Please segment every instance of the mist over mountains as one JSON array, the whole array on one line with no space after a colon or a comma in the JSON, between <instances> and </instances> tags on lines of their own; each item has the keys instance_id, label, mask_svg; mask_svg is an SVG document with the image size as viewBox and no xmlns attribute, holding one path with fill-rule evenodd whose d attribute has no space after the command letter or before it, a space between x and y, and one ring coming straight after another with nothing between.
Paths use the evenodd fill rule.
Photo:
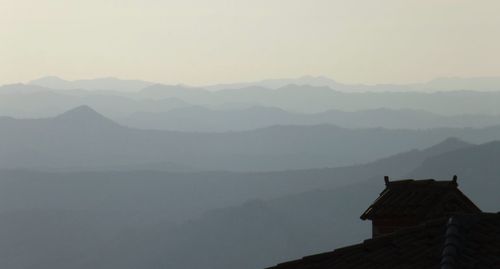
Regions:
<instances>
[{"instance_id":1,"label":"mist over mountains","mask_svg":"<svg viewBox=\"0 0 500 269\"><path fill-rule=\"evenodd\" d=\"M496 125L500 125L500 117L489 115L461 115L445 116L420 110L402 109L376 109L348 112L337 110L328 110L324 112L307 114L288 112L279 108L265 107L253 107L238 109L217 110L199 106L186 106L168 111L155 113L149 112L137 112L125 117L115 119L120 123L132 127L144 129L157 129L196 132L217 132L242 131L263 128L278 125L299 125L303 126L329 124L347 128L374 128L381 127L391 129L424 129L444 127L473 127L478 128Z\"/></svg>"},{"instance_id":2,"label":"mist over mountains","mask_svg":"<svg viewBox=\"0 0 500 269\"><path fill-rule=\"evenodd\" d=\"M490 85L492 90L496 84L496 78L452 79L438 79L429 84L444 85L440 91L424 92L418 88L407 90L398 90L388 87L383 91L364 91L344 90L336 84L326 83L330 79L319 77L309 77L287 80L269 80L288 82L273 89L278 84L254 83L238 85L214 91L201 88L178 85L164 85L141 81L124 80L109 78L69 81L53 77L46 77L27 84L3 85L0 89L0 115L18 118L40 118L53 117L81 105L87 105L121 124L137 128L170 130L175 131L216 132L239 131L268 127L275 125L308 125L331 124L347 128L364 128L379 127L395 129L423 129L443 127L485 127L500 124L499 108L500 96L499 91L483 91L483 85ZM447 91L447 84L470 85L463 89ZM468 90L477 84L477 90Z\"/></svg>"},{"instance_id":3,"label":"mist over mountains","mask_svg":"<svg viewBox=\"0 0 500 269\"><path fill-rule=\"evenodd\" d=\"M44 269L53 266L77 268L131 268L146 264L150 267L169 265L174 268L195 268L202 265L207 268L261 268L285 260L332 249L344 244L356 242L366 237L370 230L369 225L360 221L359 215L383 187L382 175L388 172L398 177L417 175L424 177L435 169L428 170L429 161L435 158L448 160L437 164L444 179L450 177L445 171L461 171L461 155L476 160L459 179L463 191L485 209L493 208L499 203L497 195L489 196L498 189L498 165L477 160L485 154L492 158L498 158L497 143L476 146L452 139L423 151L411 151L366 165L325 170L260 174L257 178L252 174L229 174L226 180L219 180L222 175L192 174L104 173L78 173L2 172L1 188L3 203L0 210L3 217L0 231L13 226L19 231L34 229L36 233L23 239L11 235L3 237L2 246L16 245L20 247L4 253L2 260L7 264L28 268L44 260ZM62 229L71 235L52 239L51 248L26 248L46 236L47 240ZM177 213L190 211L199 216L181 224L172 223ZM266 184L280 182L280 177L285 186L295 185L297 189L286 191ZM489 186L488 199L481 199L485 189L478 190L473 186ZM261 185L241 197L237 193L248 189L249 184ZM78 249L66 247L69 242L81 242ZM21 200L13 190L27 190ZM482 177L476 177L484 169L492 172ZM227 184L234 179L239 179L232 187ZM16 205L16 215L8 212ZM262 253L259 255L241 255L241 253ZM326 179L316 186L314 180ZM352 182L337 184L345 178ZM92 243L82 237L94 237ZM216 209L222 205L230 207L226 209ZM263 194L273 189L275 194ZM192 258L193 253L200 253L197 258ZM168 210L179 206L183 209ZM185 195L185 200L176 200ZM80 190L75 198L75 190ZM234 197L228 200L227 195Z\"/></svg>"},{"instance_id":4,"label":"mist over mountains","mask_svg":"<svg viewBox=\"0 0 500 269\"><path fill-rule=\"evenodd\" d=\"M43 268L104 268L108 269L157 268L189 269L198 268L264 268L280 262L330 250L362 240L370 234L370 225L359 220L359 216L383 188L383 177L449 179L457 173L461 189L484 210L498 211L500 140L500 78L442 78L425 83L402 85L355 85L339 83L328 78L307 76L295 79L277 79L246 83L225 84L197 87L182 85L165 85L139 80L108 78L69 81L54 77L46 77L22 84L0 86L0 248L0 267L8 269Z\"/></svg>"},{"instance_id":5,"label":"mist over mountains","mask_svg":"<svg viewBox=\"0 0 500 269\"><path fill-rule=\"evenodd\" d=\"M488 142L500 137L500 126L476 129L470 128L443 128L424 130L394 130L378 128L358 129L347 129L331 125L293 126L276 126L241 132L213 133L201 133L135 129L124 127L101 115L88 106L81 106L53 118L41 119L20 119L6 118L0 119L0 145L3 150L0 154L0 168L5 169L80 170L125 169L145 169L187 171L225 170L230 171L263 171L301 169L342 166L362 163L414 148L420 149L452 136L471 142L480 143Z\"/></svg>"},{"instance_id":6,"label":"mist over mountains","mask_svg":"<svg viewBox=\"0 0 500 269\"><path fill-rule=\"evenodd\" d=\"M304 85L298 85L290 84L277 89L271 89L255 86L244 88L231 89L214 92L208 92L201 89L184 88L183 90L176 87L161 85L155 85L145 88L141 93L158 98L169 98L176 97L195 105L203 105L222 106L226 104L241 104L273 107L277 107L288 111L306 113L322 112L331 109L350 111L384 108L426 110L430 112L447 115L462 114L486 114L495 115L500 112L495 105L500 97L500 92L453 91L449 92L433 92L429 93L416 91L402 92L397 91L379 92L343 92L324 86L320 87ZM443 106L444 101L451 105Z\"/></svg>"},{"instance_id":7,"label":"mist over mountains","mask_svg":"<svg viewBox=\"0 0 500 269\"><path fill-rule=\"evenodd\" d=\"M380 1L110 0L63 1L57 0L0 0L0 269L418 269L500 269L500 1Z\"/></svg>"},{"instance_id":8,"label":"mist over mountains","mask_svg":"<svg viewBox=\"0 0 500 269\"><path fill-rule=\"evenodd\" d=\"M304 76L296 78L270 79L258 81L239 83L231 83L210 85L198 87L213 91L253 87L260 87L272 89L276 89L290 85L307 85L315 87L328 87L338 91L352 92L375 91L458 91L462 90L477 91L498 91L500 88L500 77L473 77L469 78L453 77L439 77L424 83L402 84L378 84L372 85L340 83L330 78L323 76ZM160 83L140 80L126 80L112 77L108 77L92 79L83 79L70 81L54 76L48 76L30 81L28 84L40 86L55 89L117 90L122 91L138 91L146 87Z\"/></svg>"}]
</instances>

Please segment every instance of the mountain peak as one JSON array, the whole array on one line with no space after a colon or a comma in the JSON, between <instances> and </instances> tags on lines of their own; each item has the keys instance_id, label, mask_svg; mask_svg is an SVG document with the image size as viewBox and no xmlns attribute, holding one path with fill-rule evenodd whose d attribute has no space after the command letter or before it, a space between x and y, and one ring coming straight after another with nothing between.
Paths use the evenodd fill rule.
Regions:
<instances>
[{"instance_id":1,"label":"mountain peak","mask_svg":"<svg viewBox=\"0 0 500 269\"><path fill-rule=\"evenodd\" d=\"M99 113L90 107L86 105L82 105L65 112L56 117L56 119L61 120L68 120L80 122L100 122L113 123L114 125L114 122Z\"/></svg>"},{"instance_id":2,"label":"mountain peak","mask_svg":"<svg viewBox=\"0 0 500 269\"><path fill-rule=\"evenodd\" d=\"M38 82L65 82L67 81L59 77L55 76L45 76L37 79L35 79L29 82L29 84L36 84Z\"/></svg>"},{"instance_id":3,"label":"mountain peak","mask_svg":"<svg viewBox=\"0 0 500 269\"><path fill-rule=\"evenodd\" d=\"M443 141L425 150L436 154L439 154L456 150L468 147L474 145L472 144L464 141L458 138L454 137L449 137Z\"/></svg>"}]
</instances>

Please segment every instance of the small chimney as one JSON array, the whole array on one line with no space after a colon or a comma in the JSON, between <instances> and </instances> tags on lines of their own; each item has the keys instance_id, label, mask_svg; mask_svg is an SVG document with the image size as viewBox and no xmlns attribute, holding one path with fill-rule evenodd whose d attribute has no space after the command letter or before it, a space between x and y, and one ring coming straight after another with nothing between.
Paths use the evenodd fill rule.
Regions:
<instances>
[{"instance_id":1,"label":"small chimney","mask_svg":"<svg viewBox=\"0 0 500 269\"><path fill-rule=\"evenodd\" d=\"M384 180L386 187L389 183L389 176L384 176Z\"/></svg>"}]
</instances>

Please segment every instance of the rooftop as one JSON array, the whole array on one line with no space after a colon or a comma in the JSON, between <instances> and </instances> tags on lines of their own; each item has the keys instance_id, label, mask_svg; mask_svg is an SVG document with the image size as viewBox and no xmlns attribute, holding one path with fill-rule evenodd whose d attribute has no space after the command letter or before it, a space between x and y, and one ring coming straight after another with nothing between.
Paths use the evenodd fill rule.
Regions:
<instances>
[{"instance_id":1,"label":"rooftop","mask_svg":"<svg viewBox=\"0 0 500 269\"><path fill-rule=\"evenodd\" d=\"M382 268L386 269L397 268L439 268L443 269L466 268L483 269L500 268L500 214L488 213L478 213L474 214L457 214L428 221L416 226L408 228L386 235L366 240L360 244L338 249L334 251L306 257L299 260L284 263L270 268L275 269L303 269L368 268L373 269Z\"/></svg>"},{"instance_id":2,"label":"rooftop","mask_svg":"<svg viewBox=\"0 0 500 269\"><path fill-rule=\"evenodd\" d=\"M421 180L415 180L411 179L395 181L389 181L388 177L385 178L386 188L381 192L379 197L369 207L361 216L362 220L371 219L370 220L386 218L403 217L409 217L421 220L427 220L444 216L448 214L461 212L464 213L478 213L482 211L459 190L456 176L450 181L438 181L433 179Z\"/></svg>"}]
</instances>

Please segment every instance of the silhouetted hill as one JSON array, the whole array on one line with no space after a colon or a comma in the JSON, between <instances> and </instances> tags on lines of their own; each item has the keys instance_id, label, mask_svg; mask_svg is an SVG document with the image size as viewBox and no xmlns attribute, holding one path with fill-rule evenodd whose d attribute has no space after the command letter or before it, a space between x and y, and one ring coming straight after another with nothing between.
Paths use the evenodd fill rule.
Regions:
<instances>
[{"instance_id":1,"label":"silhouetted hill","mask_svg":"<svg viewBox=\"0 0 500 269\"><path fill-rule=\"evenodd\" d=\"M347 92L371 92L398 91L402 92L415 91L448 91L465 90L488 91L498 91L500 88L500 77L471 77L467 78L453 77L443 77L434 79L424 83L402 84L378 84L372 85L340 83L327 77L321 76L303 76L298 78L280 79L270 79L259 81L240 83L212 85L204 87L211 90L235 89L239 88L257 86L275 89L291 84L300 85L305 85L321 87L329 87L335 90Z\"/></svg>"},{"instance_id":2,"label":"silhouetted hill","mask_svg":"<svg viewBox=\"0 0 500 269\"><path fill-rule=\"evenodd\" d=\"M91 209L99 205L103 210L118 211L122 208L139 211L150 210L163 210L162 216L178 220L194 216L208 209L229 206L251 199L270 199L285 195L321 188L331 188L362 181L373 176L381 177L387 174L403 176L421 165L425 159L440 153L471 146L463 141L447 141L424 150L413 150L369 163L361 165L333 168L270 172L235 173L231 172L210 172L182 173L153 171L95 172L71 172L61 173L14 171L0 171L0 198L4 202L0 204L0 211L7 211L17 204L14 209L51 208L55 206L61 210L82 209ZM23 189L23 198L21 201L15 189ZM129 197L142 197L141 202L129 200ZM80 190L69 197L68 194L74 190ZM114 196L116 200L108 200Z\"/></svg>"},{"instance_id":3,"label":"silhouetted hill","mask_svg":"<svg viewBox=\"0 0 500 269\"><path fill-rule=\"evenodd\" d=\"M199 106L188 106L160 113L138 112L117 120L124 125L138 128L186 131L211 132L240 131L267 127L275 125L308 125L331 124L346 128L373 128L380 127L394 129L423 129L443 127L485 127L500 124L500 116L476 115L443 116L423 111L404 109L397 110L389 109L379 109L351 112L335 110L329 110L324 112L309 114L291 113L278 108L268 107L251 107L243 109L217 110Z\"/></svg>"},{"instance_id":4,"label":"silhouetted hill","mask_svg":"<svg viewBox=\"0 0 500 269\"><path fill-rule=\"evenodd\" d=\"M358 242L370 236L370 223L361 221L359 217L363 211L377 196L384 187L383 177L374 177L367 181L334 189L312 191L271 200L246 203L240 206L209 212L199 219L182 225L169 231L160 232L160 226L145 233L148 238L155 238L150 232L157 235L157 240L149 241L154 247L166 250L161 256L145 252L146 258L139 258L131 256L140 246L126 240L126 235L122 234L120 243L114 246L123 245L128 246L121 250L124 257L131 257L127 261L119 260L119 268L133 268L138 265L140 260L147 260L153 264L168 264L172 267L181 268L261 268L310 254L325 252L343 246ZM497 194L500 184L498 178L500 167L494 160L498 160L500 152L500 143L496 142L475 146L470 146L441 154L427 159L418 171L410 174L430 175L436 171L441 175L432 178L450 178L455 171L460 171L458 184L463 191L484 210L498 211L500 198ZM104 258L94 264L99 268L116 264ZM455 144L451 139L433 150ZM111 247L107 249L113 253L119 248ZM195 258L190 258L193 253L201 253ZM481 162L486 157L493 161ZM251 257L240 253L252 253ZM425 171L426 167L430 167L431 171Z\"/></svg>"},{"instance_id":5,"label":"silhouetted hill","mask_svg":"<svg viewBox=\"0 0 500 269\"><path fill-rule=\"evenodd\" d=\"M171 85L157 84L153 84L141 90L140 95L150 98L159 99L170 98L175 97L184 100L189 100L196 103L209 103L213 102L212 98L213 94L201 88L189 87L181 85Z\"/></svg>"},{"instance_id":6,"label":"silhouetted hill","mask_svg":"<svg viewBox=\"0 0 500 269\"><path fill-rule=\"evenodd\" d=\"M203 87L210 90L219 90L236 89L252 87L260 87L272 89L277 89L289 85L305 85L319 87L329 87L333 89L340 90L345 90L348 86L344 84L339 83L332 79L322 76L303 76L298 78L271 79L261 80L261 81L238 83L222 84L212 85Z\"/></svg>"},{"instance_id":7,"label":"silhouetted hill","mask_svg":"<svg viewBox=\"0 0 500 269\"><path fill-rule=\"evenodd\" d=\"M268 79L258 81L209 85L201 87L210 90L218 90L235 89L251 87L261 87L271 89L277 89L289 85L304 85L318 87L328 87L338 91L351 92L369 92L400 91L404 92L411 91L448 91L465 90L488 91L496 91L500 89L500 77L440 77L423 83L403 84L372 84L374 85L341 83L324 76L313 76L308 75L296 78ZM30 81L29 84L41 86L56 89L78 89L101 90L136 91L158 83L139 80L126 80L117 78L109 77L90 79L83 79L70 81L54 76L48 76Z\"/></svg>"},{"instance_id":8,"label":"silhouetted hill","mask_svg":"<svg viewBox=\"0 0 500 269\"><path fill-rule=\"evenodd\" d=\"M54 120L55 121L63 123L89 124L96 126L97 127L106 127L113 126L118 127L118 124L98 113L94 110L88 106L84 105L75 108L55 117Z\"/></svg>"},{"instance_id":9,"label":"silhouetted hill","mask_svg":"<svg viewBox=\"0 0 500 269\"><path fill-rule=\"evenodd\" d=\"M460 149L464 149L473 146L473 144L469 143L466 142L455 137L450 137L441 142L426 149L425 148L426 158L427 158L445 153L454 151Z\"/></svg>"},{"instance_id":10,"label":"silhouetted hill","mask_svg":"<svg viewBox=\"0 0 500 269\"><path fill-rule=\"evenodd\" d=\"M317 124L317 122L302 120L303 116L299 114L293 114L277 108L257 107L252 107L244 109L232 110L215 110L199 106L193 106L176 109L165 113L153 113L139 112L117 120L119 122L125 125L137 128L150 129L156 129L198 132L216 132L239 131L249 130L273 126L290 124L305 125Z\"/></svg>"},{"instance_id":11,"label":"silhouetted hill","mask_svg":"<svg viewBox=\"0 0 500 269\"><path fill-rule=\"evenodd\" d=\"M467 143L452 139L422 151L414 150L368 164L350 167L264 173L230 173L226 172L176 173L143 171L117 172L50 173L18 171L0 171L0 233L5 233L0 248L9 248L0 259L9 265L3 268L16 268L36 265L40 268L137 268L140 264L152 267L165 266L172 268L227 268L258 268L302 255L336 247L340 244L353 242L369 233L369 227L356 219L371 199L376 197L382 184L382 175L401 177L421 164L425 159L446 151L470 147ZM363 182L370 177L377 179L368 185ZM12 236L19 233L27 236Z\"/></svg>"},{"instance_id":12,"label":"silhouetted hill","mask_svg":"<svg viewBox=\"0 0 500 269\"><path fill-rule=\"evenodd\" d=\"M71 90L55 90L34 86L21 84L16 86L4 86L0 88L0 115L21 118L28 118L53 117L53 116L82 105L87 105L97 109L101 112L108 116L115 117L122 117L131 113L141 111L158 113L185 106L191 105L177 98L155 99L151 99L137 96L133 94L127 94L111 92L95 91Z\"/></svg>"},{"instance_id":13,"label":"silhouetted hill","mask_svg":"<svg viewBox=\"0 0 500 269\"><path fill-rule=\"evenodd\" d=\"M461 187L467 189L475 199L485 210L494 211L500 211L500 195L497 194L500 189L500 168L499 164L500 156L500 142L496 141L472 147L469 147L435 156L427 159L423 164L410 174L411 176L424 178L433 175L437 177L449 177L451 173L457 174L462 180L459 181Z\"/></svg>"},{"instance_id":14,"label":"silhouetted hill","mask_svg":"<svg viewBox=\"0 0 500 269\"><path fill-rule=\"evenodd\" d=\"M154 91L156 98L176 97L194 105L209 106L215 106L230 103L275 107L290 111L313 113L317 113L332 109L348 111L380 109L378 108L423 110L445 115L480 114L486 114L495 115L500 114L500 109L496 105L500 100L500 92L453 91L449 92L434 92L430 93L413 91L377 92L343 92L323 86L296 85L290 84L276 89L272 89L256 86L223 90L212 92L197 88L172 88L172 86L154 85L143 90L142 95Z\"/></svg>"},{"instance_id":15,"label":"silhouetted hill","mask_svg":"<svg viewBox=\"0 0 500 269\"><path fill-rule=\"evenodd\" d=\"M304 113L321 113L329 110L350 111L386 109L399 110L404 109L428 111L433 113L457 117L458 124L464 120L471 123L475 120L462 115L490 115L494 116L500 114L500 109L497 105L500 101L500 92L485 92L463 91L425 93L421 92L359 92L355 93L336 91L328 87L319 87L304 85L288 85L275 89L270 89L256 86L212 92L200 88L196 88L179 85L174 86L168 85L154 84L138 92L124 92L109 90L58 90L41 88L37 86L25 86L19 85L3 86L1 90L0 111L2 115L16 116L35 115L45 115L49 111L61 112L65 109L85 104L90 105L109 116L122 116L137 112L164 112L170 110L172 106L164 107L153 101L160 102L164 99L175 100L192 105L212 108L231 107L235 110L254 106L279 108L283 110ZM453 124L454 119L444 119L449 121ZM18 94L24 90L25 94ZM390 118L385 120L392 122Z\"/></svg>"},{"instance_id":16,"label":"silhouetted hill","mask_svg":"<svg viewBox=\"0 0 500 269\"><path fill-rule=\"evenodd\" d=\"M132 129L121 126L105 118L88 107L81 107L54 118L30 120L3 119L0 123L0 169L82 170L125 169L129 167L168 170L175 168L201 170L262 171L312 168L342 166L362 163L411 149L420 149L452 136L476 143L491 141L500 136L500 127L455 129L447 128L424 130L391 130L379 128L367 129L348 129L327 125L303 126L277 126L242 132L214 133L197 133Z\"/></svg>"}]
</instances>

